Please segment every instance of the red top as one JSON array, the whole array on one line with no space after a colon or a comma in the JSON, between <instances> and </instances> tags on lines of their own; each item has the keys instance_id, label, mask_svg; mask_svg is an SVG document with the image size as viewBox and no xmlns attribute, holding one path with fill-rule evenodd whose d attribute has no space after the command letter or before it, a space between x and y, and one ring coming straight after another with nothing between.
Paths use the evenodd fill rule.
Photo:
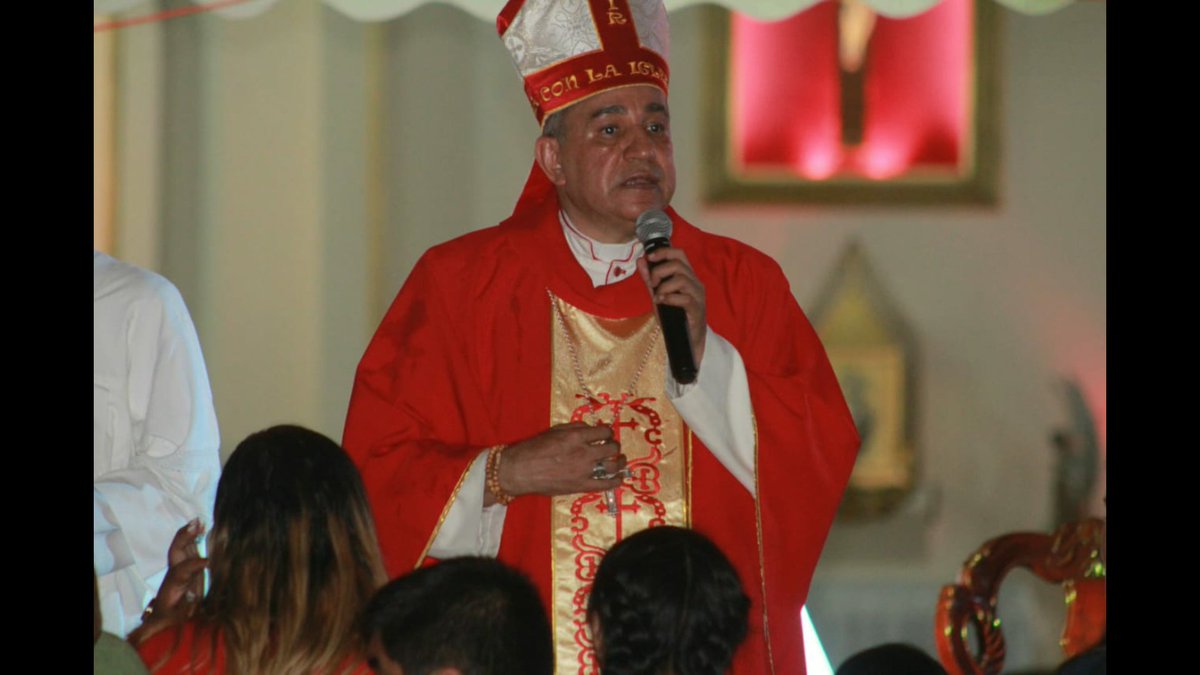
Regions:
<instances>
[{"instance_id":1,"label":"red top","mask_svg":"<svg viewBox=\"0 0 1200 675\"><path fill-rule=\"evenodd\" d=\"M387 570L394 577L420 565L443 512L472 460L489 445L518 442L544 431L549 423L551 314L546 289L587 313L614 318L644 315L653 309L640 276L596 289L569 250L559 223L557 195L536 164L512 217L495 227L478 231L430 249L417 263L375 334L360 363L352 393L343 444L360 469L371 501ZM820 341L791 294L785 277L775 261L743 243L697 230L672 210L674 246L685 250L706 293L709 326L738 349L747 370L757 434L757 502L697 438L693 438L691 526L713 539L733 562L752 601L750 636L735 658L734 673L804 673L800 612L821 550L851 470L860 441ZM509 505L498 557L528 573L550 604L550 498L524 495Z\"/></svg>"},{"instance_id":2,"label":"red top","mask_svg":"<svg viewBox=\"0 0 1200 675\"><path fill-rule=\"evenodd\" d=\"M165 629L151 636L137 648L139 655L149 671L157 675L209 675L220 675L226 671L226 661L224 641L220 633L215 633L196 621L189 621L172 628ZM360 664L348 673L352 675L372 675L371 669L364 664Z\"/></svg>"}]
</instances>

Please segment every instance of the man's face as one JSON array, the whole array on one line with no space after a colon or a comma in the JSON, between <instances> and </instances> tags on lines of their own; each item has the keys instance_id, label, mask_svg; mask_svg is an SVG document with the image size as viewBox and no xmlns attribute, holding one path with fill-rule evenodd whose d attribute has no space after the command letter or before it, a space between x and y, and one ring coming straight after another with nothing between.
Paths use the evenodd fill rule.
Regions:
<instances>
[{"instance_id":1,"label":"man's face","mask_svg":"<svg viewBox=\"0 0 1200 675\"><path fill-rule=\"evenodd\" d=\"M647 84L610 90L582 101L565 111L562 140L544 137L538 140L538 161L559 191L561 205L576 226L586 234L600 241L612 243L628 241L634 237L636 217L647 210L665 207L671 200L675 187L675 173L666 96L658 89Z\"/></svg>"}]
</instances>

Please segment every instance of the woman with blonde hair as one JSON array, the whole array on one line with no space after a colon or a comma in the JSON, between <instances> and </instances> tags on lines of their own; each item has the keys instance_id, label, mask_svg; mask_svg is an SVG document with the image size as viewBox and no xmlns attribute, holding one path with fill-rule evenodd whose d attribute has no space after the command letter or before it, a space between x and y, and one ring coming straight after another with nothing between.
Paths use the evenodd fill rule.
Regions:
<instances>
[{"instance_id":1,"label":"woman with blonde hair","mask_svg":"<svg viewBox=\"0 0 1200 675\"><path fill-rule=\"evenodd\" d=\"M226 462L217 490L208 559L200 558L195 549L198 522L181 529L170 549L170 570L142 625L130 638L152 673L233 673L241 675L369 673L355 624L357 615L375 590L386 581L373 522L361 479L349 457L335 442L320 434L298 426L275 426L247 437ZM200 599L204 568L210 571L210 590Z\"/></svg>"}]
</instances>

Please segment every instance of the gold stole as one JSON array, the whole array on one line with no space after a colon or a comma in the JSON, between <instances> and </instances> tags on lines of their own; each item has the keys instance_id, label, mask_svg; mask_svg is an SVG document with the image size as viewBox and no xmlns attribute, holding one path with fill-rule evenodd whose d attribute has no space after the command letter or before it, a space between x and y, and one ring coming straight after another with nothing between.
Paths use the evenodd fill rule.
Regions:
<instances>
[{"instance_id":1,"label":"gold stole","mask_svg":"<svg viewBox=\"0 0 1200 675\"><path fill-rule=\"evenodd\" d=\"M592 316L554 296L562 322L552 313L552 359L550 425L579 421L612 425L632 475L616 490L617 516L609 515L604 493L589 493L559 496L551 499L552 622L558 675L594 675L599 673L586 620L587 597L602 555L617 541L645 528L661 525L688 526L690 448L685 425L663 390L666 365L665 348L653 314L624 319L608 319ZM589 398L579 383L580 376L594 396ZM633 392L626 391L634 380Z\"/></svg>"}]
</instances>

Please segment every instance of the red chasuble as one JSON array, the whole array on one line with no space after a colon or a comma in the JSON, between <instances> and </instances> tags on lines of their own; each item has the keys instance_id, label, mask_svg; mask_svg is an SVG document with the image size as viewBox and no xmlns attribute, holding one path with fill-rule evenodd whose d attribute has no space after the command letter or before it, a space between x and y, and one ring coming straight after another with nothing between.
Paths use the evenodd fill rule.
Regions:
<instances>
[{"instance_id":1,"label":"red chasuble","mask_svg":"<svg viewBox=\"0 0 1200 675\"><path fill-rule=\"evenodd\" d=\"M544 431L563 414L563 395L554 396L555 375L573 371L562 349L554 351L562 327L552 308L551 294L568 310L602 322L648 316L653 310L649 294L639 276L596 289L569 250L559 223L557 195L536 165L512 216L496 227L478 231L430 249L415 266L370 343L357 371L343 443L360 469L371 501L385 562L393 578L426 563L428 550L474 457L491 445L517 442ZM817 560L854 462L859 438L819 339L792 296L780 267L766 255L734 240L701 232L669 209L674 225L672 244L685 251L706 291L709 326L738 349L747 371L756 430L755 477L757 500L732 476L688 428L680 424L685 523L711 538L731 559L752 602L749 636L734 658L735 674L805 673L800 614ZM552 618L562 593L555 592L552 527L555 499L526 495L509 504L498 558L525 571L539 588ZM591 664L565 663L560 650L558 673L590 672ZM644 332L634 327L628 333L639 346ZM661 394L661 381L638 386ZM608 516L593 508L597 524ZM641 347L623 350L640 357ZM618 397L620 385L605 392ZM661 361L652 375L661 379ZM627 481L631 498L638 491Z\"/></svg>"}]
</instances>

